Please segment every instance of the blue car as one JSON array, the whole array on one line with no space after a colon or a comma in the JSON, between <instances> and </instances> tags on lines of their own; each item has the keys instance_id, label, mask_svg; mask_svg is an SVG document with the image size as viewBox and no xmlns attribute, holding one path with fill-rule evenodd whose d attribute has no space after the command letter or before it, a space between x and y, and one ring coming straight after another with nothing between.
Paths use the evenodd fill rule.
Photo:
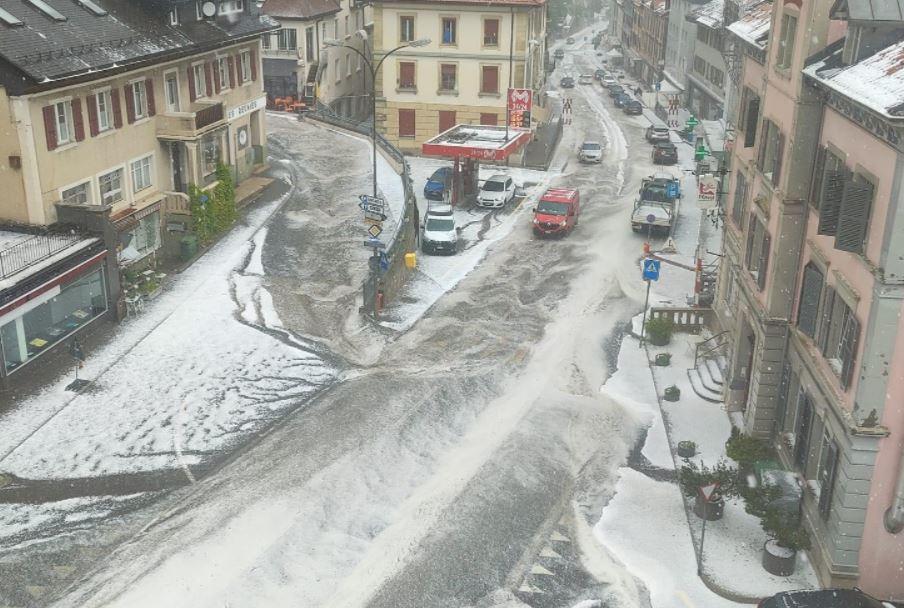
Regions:
<instances>
[{"instance_id":1,"label":"blue car","mask_svg":"<svg viewBox=\"0 0 904 608\"><path fill-rule=\"evenodd\" d=\"M445 192L450 188L453 170L452 167L441 167L434 172L427 181L424 188L424 194L427 199L434 200L443 200Z\"/></svg>"},{"instance_id":2,"label":"blue car","mask_svg":"<svg viewBox=\"0 0 904 608\"><path fill-rule=\"evenodd\" d=\"M632 98L628 95L624 93L620 93L614 97L614 104L616 107L621 108L628 102L632 101Z\"/></svg>"}]
</instances>

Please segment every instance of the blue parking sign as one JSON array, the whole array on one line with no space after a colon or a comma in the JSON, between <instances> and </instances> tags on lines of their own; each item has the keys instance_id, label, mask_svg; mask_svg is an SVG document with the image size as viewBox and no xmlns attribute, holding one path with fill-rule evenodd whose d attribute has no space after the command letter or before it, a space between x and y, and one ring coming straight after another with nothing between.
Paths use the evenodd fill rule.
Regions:
<instances>
[{"instance_id":1,"label":"blue parking sign","mask_svg":"<svg viewBox=\"0 0 904 608\"><path fill-rule=\"evenodd\" d=\"M646 280L658 281L660 270L660 261L648 258L643 260L643 279Z\"/></svg>"},{"instance_id":2,"label":"blue parking sign","mask_svg":"<svg viewBox=\"0 0 904 608\"><path fill-rule=\"evenodd\" d=\"M667 189L666 196L669 198L678 198L680 192L679 185L677 181L672 181L667 185Z\"/></svg>"}]
</instances>

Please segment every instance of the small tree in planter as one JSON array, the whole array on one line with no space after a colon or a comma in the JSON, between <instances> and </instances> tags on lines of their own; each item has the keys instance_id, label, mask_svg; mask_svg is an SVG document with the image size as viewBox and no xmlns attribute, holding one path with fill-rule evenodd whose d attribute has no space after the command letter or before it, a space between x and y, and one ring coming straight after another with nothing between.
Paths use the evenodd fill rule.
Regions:
<instances>
[{"instance_id":1,"label":"small tree in planter","mask_svg":"<svg viewBox=\"0 0 904 608\"><path fill-rule=\"evenodd\" d=\"M809 549L811 545L809 534L801 524L798 518L790 518L786 512L768 507L761 523L762 527L770 537L764 545L762 564L767 571L776 576L788 576L792 574L795 568L797 551Z\"/></svg>"},{"instance_id":2,"label":"small tree in planter","mask_svg":"<svg viewBox=\"0 0 904 608\"><path fill-rule=\"evenodd\" d=\"M649 319L646 323L646 332L650 343L657 346L664 346L669 344L674 330L674 324L671 319L663 316Z\"/></svg>"},{"instance_id":3,"label":"small tree in planter","mask_svg":"<svg viewBox=\"0 0 904 608\"><path fill-rule=\"evenodd\" d=\"M680 399L680 390L677 386L673 385L666 388L664 392L663 397L666 401L675 402Z\"/></svg>"},{"instance_id":4,"label":"small tree in planter","mask_svg":"<svg viewBox=\"0 0 904 608\"><path fill-rule=\"evenodd\" d=\"M732 459L739 463L739 474L745 476L753 471L754 464L759 461L768 460L773 456L772 450L767 443L759 439L741 433L737 427L732 427L731 435L729 439L726 443L726 454Z\"/></svg>"},{"instance_id":5,"label":"small tree in planter","mask_svg":"<svg viewBox=\"0 0 904 608\"><path fill-rule=\"evenodd\" d=\"M671 353L658 353L655 357L654 364L657 366L661 366L665 367L670 365Z\"/></svg>"},{"instance_id":6,"label":"small tree in planter","mask_svg":"<svg viewBox=\"0 0 904 608\"><path fill-rule=\"evenodd\" d=\"M686 459L679 472L679 484L683 493L689 498L695 498L694 512L697 516L702 518L706 515L706 519L711 521L721 519L724 509L724 498L736 495L736 472L722 459L711 468L701 462L699 465ZM718 493L713 496L707 509L705 508L699 492L700 488L715 483L719 483Z\"/></svg>"}]
</instances>

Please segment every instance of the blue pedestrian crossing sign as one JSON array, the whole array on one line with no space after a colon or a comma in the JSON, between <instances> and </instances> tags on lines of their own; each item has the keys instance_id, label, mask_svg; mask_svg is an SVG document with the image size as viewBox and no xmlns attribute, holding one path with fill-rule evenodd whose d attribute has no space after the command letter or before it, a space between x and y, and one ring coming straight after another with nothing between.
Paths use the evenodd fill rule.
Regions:
<instances>
[{"instance_id":1,"label":"blue pedestrian crossing sign","mask_svg":"<svg viewBox=\"0 0 904 608\"><path fill-rule=\"evenodd\" d=\"M645 259L643 262L643 279L646 280L658 281L660 270L660 261L652 259Z\"/></svg>"}]
</instances>

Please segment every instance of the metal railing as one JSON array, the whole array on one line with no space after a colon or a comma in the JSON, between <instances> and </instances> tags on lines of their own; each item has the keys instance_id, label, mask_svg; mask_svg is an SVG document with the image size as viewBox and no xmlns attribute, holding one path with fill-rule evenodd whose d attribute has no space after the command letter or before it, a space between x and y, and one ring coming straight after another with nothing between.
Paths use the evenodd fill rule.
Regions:
<instances>
[{"instance_id":1,"label":"metal railing","mask_svg":"<svg viewBox=\"0 0 904 608\"><path fill-rule=\"evenodd\" d=\"M676 331L683 331L693 333L697 333L711 321L712 309L708 308L684 307L652 307L650 310L650 318L667 318L671 320Z\"/></svg>"},{"instance_id":2,"label":"metal railing","mask_svg":"<svg viewBox=\"0 0 904 608\"><path fill-rule=\"evenodd\" d=\"M724 331L710 337L696 345L694 360L694 367L698 366L699 361L709 358L713 358L721 354L723 350L728 344L729 335L728 331Z\"/></svg>"},{"instance_id":3,"label":"metal railing","mask_svg":"<svg viewBox=\"0 0 904 608\"><path fill-rule=\"evenodd\" d=\"M81 235L67 234L49 234L45 235L37 235L0 251L0 280L20 272L30 266L45 260L69 247L82 239Z\"/></svg>"}]
</instances>

